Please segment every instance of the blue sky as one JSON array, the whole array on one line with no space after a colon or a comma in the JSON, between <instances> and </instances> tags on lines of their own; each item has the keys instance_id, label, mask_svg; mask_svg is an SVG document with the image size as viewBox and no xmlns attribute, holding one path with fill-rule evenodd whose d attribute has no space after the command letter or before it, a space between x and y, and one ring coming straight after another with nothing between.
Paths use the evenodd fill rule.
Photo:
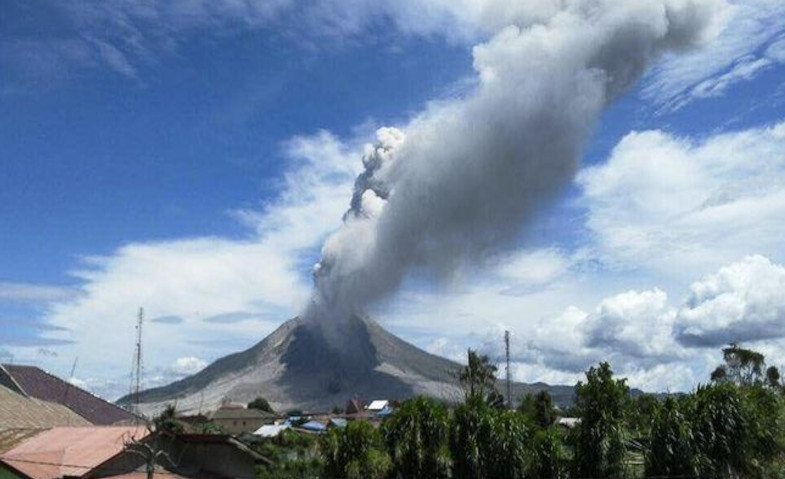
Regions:
<instances>
[{"instance_id":1,"label":"blue sky","mask_svg":"<svg viewBox=\"0 0 785 479\"><path fill-rule=\"evenodd\" d=\"M477 82L472 50L506 26L505 2L338 2L329 8L305 2L176 1L162 7L155 2L0 2L0 353L2 360L37 364L64 376L78 355L77 381L108 397L124 393L133 346L133 322L139 305L148 311L146 378L151 386L193 372L211 360L250 345L300 311L309 294L311 269L326 237L340 226L365 143L374 142L377 128L388 125L404 128L433 102L458 102ZM584 149L581 171L559 196L522 225L516 243L482 262L469 264L442 283L414 270L397 292L370 307L384 325L430 351L458 358L466 345L493 350L503 328L517 334L516 378L571 383L590 362L609 356L634 385L650 389L685 389L700 381L718 358L718 344L741 338L781 361L785 293L758 283L762 277L785 285L784 223L785 132L785 3L759 0L728 7L716 36L698 51L667 55L652 64L638 85L606 109ZM695 218L695 206L728 205Z\"/></svg>"}]
</instances>

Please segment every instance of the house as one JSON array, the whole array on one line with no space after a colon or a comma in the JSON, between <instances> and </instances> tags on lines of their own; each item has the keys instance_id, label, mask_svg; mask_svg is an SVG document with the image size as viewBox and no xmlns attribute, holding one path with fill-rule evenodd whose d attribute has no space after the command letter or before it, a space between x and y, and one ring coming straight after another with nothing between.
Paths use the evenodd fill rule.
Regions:
<instances>
[{"instance_id":1,"label":"house","mask_svg":"<svg viewBox=\"0 0 785 479\"><path fill-rule=\"evenodd\" d=\"M345 414L348 415L359 414L365 410L361 401L357 399L353 399L348 401L345 410Z\"/></svg>"},{"instance_id":2,"label":"house","mask_svg":"<svg viewBox=\"0 0 785 479\"><path fill-rule=\"evenodd\" d=\"M383 418L389 416L392 412L392 408L388 400L373 400L366 408L367 411L377 418Z\"/></svg>"},{"instance_id":3,"label":"house","mask_svg":"<svg viewBox=\"0 0 785 479\"><path fill-rule=\"evenodd\" d=\"M257 466L268 463L267 459L228 435L219 435L152 433L145 427L123 427L90 426L56 428L40 433L0 456L0 479L146 479L147 459L150 455L144 453L145 448L165 453L157 456L157 463L152 465L154 474L166 479L255 479Z\"/></svg>"},{"instance_id":4,"label":"house","mask_svg":"<svg viewBox=\"0 0 785 479\"><path fill-rule=\"evenodd\" d=\"M169 449L169 456L175 458L176 464L171 466L171 470L177 474L192 478L209 478L256 479L256 470L258 466L271 464L268 459L251 449L244 443L228 435L200 434L177 434L174 438Z\"/></svg>"},{"instance_id":5,"label":"house","mask_svg":"<svg viewBox=\"0 0 785 479\"><path fill-rule=\"evenodd\" d=\"M324 423L314 420L310 420L295 427L304 432L315 433L319 434L323 433L327 431L327 427Z\"/></svg>"},{"instance_id":6,"label":"house","mask_svg":"<svg viewBox=\"0 0 785 479\"><path fill-rule=\"evenodd\" d=\"M45 430L59 426L86 426L90 424L87 420L61 404L47 402L25 396L0 384L0 453L10 450L19 443Z\"/></svg>"},{"instance_id":7,"label":"house","mask_svg":"<svg viewBox=\"0 0 785 479\"><path fill-rule=\"evenodd\" d=\"M0 476L4 479L20 479L97 478L132 472L143 464L143 458L126 453L126 445L132 438L143 440L149 433L145 427L122 426L118 427L94 426L84 427L58 427L42 432L23 442L14 448L0 455Z\"/></svg>"},{"instance_id":8,"label":"house","mask_svg":"<svg viewBox=\"0 0 785 479\"><path fill-rule=\"evenodd\" d=\"M255 409L251 409L239 407L222 407L210 415L211 421L220 427L224 431L229 434L251 433L259 429L262 425L273 424L276 418L275 414L270 413Z\"/></svg>"},{"instance_id":9,"label":"house","mask_svg":"<svg viewBox=\"0 0 785 479\"><path fill-rule=\"evenodd\" d=\"M389 406L389 401L385 400L373 400L366 408L368 411L374 413L378 413L388 408Z\"/></svg>"},{"instance_id":10,"label":"house","mask_svg":"<svg viewBox=\"0 0 785 479\"><path fill-rule=\"evenodd\" d=\"M68 408L92 424L97 425L110 425L131 424L135 417L129 412L34 366L0 364L0 385L26 397L62 405Z\"/></svg>"},{"instance_id":11,"label":"house","mask_svg":"<svg viewBox=\"0 0 785 479\"><path fill-rule=\"evenodd\" d=\"M253 432L253 435L265 438L277 437L280 434L285 430L290 429L291 426L287 424L280 424L278 425L264 425L260 427L260 428Z\"/></svg>"}]
</instances>

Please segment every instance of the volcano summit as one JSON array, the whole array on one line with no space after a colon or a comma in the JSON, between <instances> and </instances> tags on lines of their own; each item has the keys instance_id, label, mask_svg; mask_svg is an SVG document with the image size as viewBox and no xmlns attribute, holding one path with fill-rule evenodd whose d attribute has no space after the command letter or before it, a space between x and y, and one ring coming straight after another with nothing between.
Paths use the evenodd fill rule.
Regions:
<instances>
[{"instance_id":1,"label":"volcano summit","mask_svg":"<svg viewBox=\"0 0 785 479\"><path fill-rule=\"evenodd\" d=\"M332 326L330 334L340 334L340 347L332 347L333 341L328 341L318 322L295 318L285 322L271 334L249 349L219 359L198 373L165 386L144 391L139 396L140 410L147 413L157 411L167 404L176 403L177 409L184 412L206 411L217 408L223 401L248 402L259 396L266 397L277 411L295 408L307 410L327 410L354 397L365 398L405 399L420 394L451 401L458 401L463 396L456 377L460 364L424 351L388 332L370 318L354 316L338 327ZM543 384L527 385L515 383L513 393L515 399L526 392L548 388L558 403L569 402L573 387L564 386L550 387ZM126 396L117 402L126 405L131 402L131 396Z\"/></svg>"}]
</instances>

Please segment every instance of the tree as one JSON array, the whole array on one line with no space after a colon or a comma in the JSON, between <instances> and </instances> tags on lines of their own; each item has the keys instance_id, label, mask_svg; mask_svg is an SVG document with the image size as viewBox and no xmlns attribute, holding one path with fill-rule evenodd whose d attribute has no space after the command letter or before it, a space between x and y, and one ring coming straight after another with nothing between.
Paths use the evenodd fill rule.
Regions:
<instances>
[{"instance_id":1,"label":"tree","mask_svg":"<svg viewBox=\"0 0 785 479\"><path fill-rule=\"evenodd\" d=\"M762 382L765 363L764 355L755 351L743 348L736 343L730 343L729 346L723 349L723 357L724 363L716 368L711 375L711 380L715 382L728 381L732 382L738 385L749 385Z\"/></svg>"},{"instance_id":2,"label":"tree","mask_svg":"<svg viewBox=\"0 0 785 479\"><path fill-rule=\"evenodd\" d=\"M432 399L420 397L403 402L395 411L395 414L385 421L381 428L383 439L392 461L392 477L418 479L436 479L449 477L451 462L448 446L449 416L444 405Z\"/></svg>"},{"instance_id":3,"label":"tree","mask_svg":"<svg viewBox=\"0 0 785 479\"><path fill-rule=\"evenodd\" d=\"M528 433L523 416L515 412L496 409L489 406L480 394L469 398L455 410L450 435L450 449L453 459L453 477L457 479L478 479L502 477L513 479L521 479L525 477L527 464L526 448Z\"/></svg>"},{"instance_id":4,"label":"tree","mask_svg":"<svg viewBox=\"0 0 785 479\"><path fill-rule=\"evenodd\" d=\"M551 425L550 427L536 431L531 442L530 457L527 478L536 479L560 479L566 476L566 458L561 436L557 426Z\"/></svg>"},{"instance_id":5,"label":"tree","mask_svg":"<svg viewBox=\"0 0 785 479\"><path fill-rule=\"evenodd\" d=\"M325 458L325 477L329 479L384 479L392 467L390 458L384 450L379 433L371 424L365 421L351 421L342 429L332 429L323 439L321 443L322 452Z\"/></svg>"},{"instance_id":6,"label":"tree","mask_svg":"<svg viewBox=\"0 0 785 479\"><path fill-rule=\"evenodd\" d=\"M527 393L522 400L517 410L523 414L527 421L530 425L539 429L546 429L553 425L556 419L556 412L554 408L550 394L546 390L542 390L534 395Z\"/></svg>"},{"instance_id":7,"label":"tree","mask_svg":"<svg viewBox=\"0 0 785 479\"><path fill-rule=\"evenodd\" d=\"M734 471L743 471L747 452L744 447L748 430L748 426L742 405L742 400L738 387L729 381L698 387L688 403L690 407L688 419L692 425L695 443L701 455L700 476L719 478L734 477Z\"/></svg>"},{"instance_id":8,"label":"tree","mask_svg":"<svg viewBox=\"0 0 785 479\"><path fill-rule=\"evenodd\" d=\"M496 379L497 367L491 363L487 355L479 355L476 351L469 349L467 354L468 358L467 365L462 368L459 372L459 380L464 389L467 400L474 397L481 397L485 400L487 396L494 393L499 393L496 389Z\"/></svg>"},{"instance_id":9,"label":"tree","mask_svg":"<svg viewBox=\"0 0 785 479\"><path fill-rule=\"evenodd\" d=\"M781 379L780 373L777 367L771 365L766 371L766 383L769 387L777 389L781 387L780 379Z\"/></svg>"},{"instance_id":10,"label":"tree","mask_svg":"<svg viewBox=\"0 0 785 479\"><path fill-rule=\"evenodd\" d=\"M184 424L176 418L176 407L172 404L168 404L160 414L153 419L153 427L156 432L167 432L175 434L184 432Z\"/></svg>"},{"instance_id":11,"label":"tree","mask_svg":"<svg viewBox=\"0 0 785 479\"><path fill-rule=\"evenodd\" d=\"M275 413L268 401L262 397L257 397L252 401L247 404L247 409L254 409L270 413Z\"/></svg>"},{"instance_id":12,"label":"tree","mask_svg":"<svg viewBox=\"0 0 785 479\"><path fill-rule=\"evenodd\" d=\"M694 477L700 474L701 461L693 433L691 424L680 409L679 404L673 397L669 397L662 403L655 404L652 414L649 447L645 454L645 472L647 476L669 476Z\"/></svg>"},{"instance_id":13,"label":"tree","mask_svg":"<svg viewBox=\"0 0 785 479\"><path fill-rule=\"evenodd\" d=\"M578 477L605 478L619 478L623 472L623 462L625 454L623 420L625 407L629 397L629 390L625 379L614 380L609 363L603 362L597 368L591 367L586 373L586 383L579 382L576 387L576 404L581 416L581 422L575 440L575 469Z\"/></svg>"}]
</instances>

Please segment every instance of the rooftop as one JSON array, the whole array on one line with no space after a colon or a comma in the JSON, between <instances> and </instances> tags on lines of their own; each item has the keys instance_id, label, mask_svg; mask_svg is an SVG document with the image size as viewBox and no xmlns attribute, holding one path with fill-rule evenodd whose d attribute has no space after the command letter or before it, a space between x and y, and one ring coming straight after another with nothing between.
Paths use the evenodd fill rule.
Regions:
<instances>
[{"instance_id":1,"label":"rooftop","mask_svg":"<svg viewBox=\"0 0 785 479\"><path fill-rule=\"evenodd\" d=\"M64 405L91 423L98 425L110 425L133 420L133 415L127 411L34 366L16 365L1 365L0 370L0 384L7 385L12 384L23 394L29 397L41 400Z\"/></svg>"},{"instance_id":2,"label":"rooftop","mask_svg":"<svg viewBox=\"0 0 785 479\"><path fill-rule=\"evenodd\" d=\"M87 420L68 408L60 404L40 400L22 395L0 384L0 430L9 429L47 429L57 426L86 426L90 424Z\"/></svg>"},{"instance_id":3,"label":"rooftop","mask_svg":"<svg viewBox=\"0 0 785 479\"><path fill-rule=\"evenodd\" d=\"M86 426L88 427L59 427L40 433L0 456L0 460L31 479L50 479L68 476L80 477L123 451L127 441L133 438L140 439L146 437L149 432L143 427L126 427Z\"/></svg>"}]
</instances>

